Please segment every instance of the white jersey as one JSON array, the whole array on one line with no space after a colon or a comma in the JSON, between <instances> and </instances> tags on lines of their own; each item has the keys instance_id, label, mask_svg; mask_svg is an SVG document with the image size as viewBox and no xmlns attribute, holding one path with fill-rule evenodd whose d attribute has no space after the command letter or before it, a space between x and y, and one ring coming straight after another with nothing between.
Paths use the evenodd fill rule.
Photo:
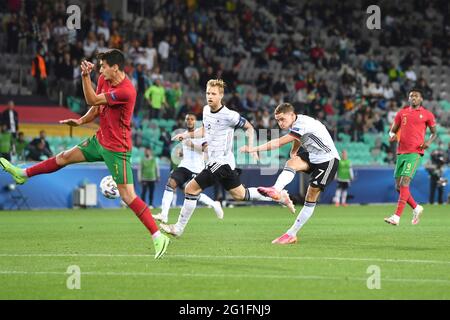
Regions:
<instances>
[{"instance_id":1,"label":"white jersey","mask_svg":"<svg viewBox=\"0 0 450 320\"><path fill-rule=\"evenodd\" d=\"M233 171L235 168L235 160L233 152L233 145L234 129L245 126L245 119L241 118L240 114L227 108L226 106L221 107L218 111L212 112L209 106L207 104L203 109L203 116L204 136L208 145L207 151L208 157L207 164L217 163L224 164L228 164Z\"/></svg>"},{"instance_id":2,"label":"white jersey","mask_svg":"<svg viewBox=\"0 0 450 320\"><path fill-rule=\"evenodd\" d=\"M304 115L297 115L297 118L289 130L289 133L301 142L302 147L309 153L310 162L315 164L327 162L334 158L340 160L339 154L329 133L325 126L319 121Z\"/></svg>"},{"instance_id":3,"label":"white jersey","mask_svg":"<svg viewBox=\"0 0 450 320\"><path fill-rule=\"evenodd\" d=\"M187 139L182 142L182 146L183 158L178 166L179 167L183 167L194 173L199 173L205 168L204 153L201 151L193 148L187 145L187 142L190 141L197 147L201 147L206 140L203 138L194 138L190 139Z\"/></svg>"}]
</instances>

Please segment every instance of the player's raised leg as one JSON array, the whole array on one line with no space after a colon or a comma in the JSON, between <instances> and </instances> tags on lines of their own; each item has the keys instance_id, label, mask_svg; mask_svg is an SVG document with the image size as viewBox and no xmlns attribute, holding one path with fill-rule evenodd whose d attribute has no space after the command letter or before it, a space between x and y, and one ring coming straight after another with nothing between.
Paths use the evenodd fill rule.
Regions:
<instances>
[{"instance_id":1,"label":"player's raised leg","mask_svg":"<svg viewBox=\"0 0 450 320\"><path fill-rule=\"evenodd\" d=\"M0 164L5 171L11 174L11 175L17 184L23 184L31 177L42 174L46 174L51 173L57 171L67 165L75 163L83 162L86 160L83 154L77 146L60 153L56 156L40 162L32 166L25 169L20 168L11 164L10 162L3 158L0 158Z\"/></svg>"},{"instance_id":2,"label":"player's raised leg","mask_svg":"<svg viewBox=\"0 0 450 320\"><path fill-rule=\"evenodd\" d=\"M288 195L286 190L282 190L286 187L285 186L292 182L295 177L296 171L307 171L309 168L308 163L299 157L295 157L287 161L285 166L283 170L278 177L276 182L273 187L258 187L258 191L263 195L271 198L276 201L280 202L287 206L292 213L295 213L295 208L292 203Z\"/></svg>"}]
</instances>

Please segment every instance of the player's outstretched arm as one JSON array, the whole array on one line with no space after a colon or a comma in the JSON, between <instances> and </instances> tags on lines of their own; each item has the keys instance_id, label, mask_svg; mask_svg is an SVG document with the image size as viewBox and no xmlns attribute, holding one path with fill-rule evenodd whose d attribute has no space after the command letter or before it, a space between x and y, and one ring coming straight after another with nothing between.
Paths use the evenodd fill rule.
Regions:
<instances>
[{"instance_id":1,"label":"player's outstretched arm","mask_svg":"<svg viewBox=\"0 0 450 320\"><path fill-rule=\"evenodd\" d=\"M101 94L97 95L92 87L92 83L90 78L90 74L93 70L94 64L93 64L85 60L81 62L82 85L85 98L87 104L92 106L107 105L107 100L105 94Z\"/></svg>"},{"instance_id":2,"label":"player's outstretched arm","mask_svg":"<svg viewBox=\"0 0 450 320\"><path fill-rule=\"evenodd\" d=\"M240 148L240 151L243 152L251 153L252 152L267 151L279 148L284 145L291 142L296 140L296 138L291 135L288 134L286 135L276 139L271 140L268 142L259 146L253 147L251 147L247 145Z\"/></svg>"},{"instance_id":3,"label":"player's outstretched arm","mask_svg":"<svg viewBox=\"0 0 450 320\"><path fill-rule=\"evenodd\" d=\"M175 135L172 139L172 141L183 141L184 139L193 138L200 138L204 136L204 127L202 126L201 128L197 128L197 129L191 132L186 132Z\"/></svg>"},{"instance_id":4,"label":"player's outstretched arm","mask_svg":"<svg viewBox=\"0 0 450 320\"><path fill-rule=\"evenodd\" d=\"M98 116L99 112L99 107L97 106L92 106L84 116L78 119L67 119L59 121L60 124L67 124L67 125L76 127L84 124L92 122Z\"/></svg>"}]
</instances>

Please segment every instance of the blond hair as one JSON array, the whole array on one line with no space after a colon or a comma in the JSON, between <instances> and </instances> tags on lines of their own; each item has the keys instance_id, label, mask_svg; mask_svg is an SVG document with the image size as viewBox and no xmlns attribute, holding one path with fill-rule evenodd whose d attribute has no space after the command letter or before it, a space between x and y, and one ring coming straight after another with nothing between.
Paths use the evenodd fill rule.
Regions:
<instances>
[{"instance_id":1,"label":"blond hair","mask_svg":"<svg viewBox=\"0 0 450 320\"><path fill-rule=\"evenodd\" d=\"M224 92L225 86L226 88L226 83L221 79L210 79L207 83L207 87L217 87L219 88L219 92L223 94Z\"/></svg>"},{"instance_id":2,"label":"blond hair","mask_svg":"<svg viewBox=\"0 0 450 320\"><path fill-rule=\"evenodd\" d=\"M289 103L281 103L283 104L278 105L275 110L275 114L285 113L294 112L295 110L293 106Z\"/></svg>"}]
</instances>

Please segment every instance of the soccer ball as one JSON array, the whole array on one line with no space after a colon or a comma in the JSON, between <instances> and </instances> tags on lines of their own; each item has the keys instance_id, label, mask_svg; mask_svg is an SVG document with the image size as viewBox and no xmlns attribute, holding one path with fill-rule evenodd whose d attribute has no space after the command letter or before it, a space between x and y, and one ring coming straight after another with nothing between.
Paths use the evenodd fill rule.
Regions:
<instances>
[{"instance_id":1,"label":"soccer ball","mask_svg":"<svg viewBox=\"0 0 450 320\"><path fill-rule=\"evenodd\" d=\"M102 193L106 198L111 199L115 199L120 197L119 191L116 183L113 179L111 175L108 175L103 178L100 183L100 188Z\"/></svg>"}]
</instances>

